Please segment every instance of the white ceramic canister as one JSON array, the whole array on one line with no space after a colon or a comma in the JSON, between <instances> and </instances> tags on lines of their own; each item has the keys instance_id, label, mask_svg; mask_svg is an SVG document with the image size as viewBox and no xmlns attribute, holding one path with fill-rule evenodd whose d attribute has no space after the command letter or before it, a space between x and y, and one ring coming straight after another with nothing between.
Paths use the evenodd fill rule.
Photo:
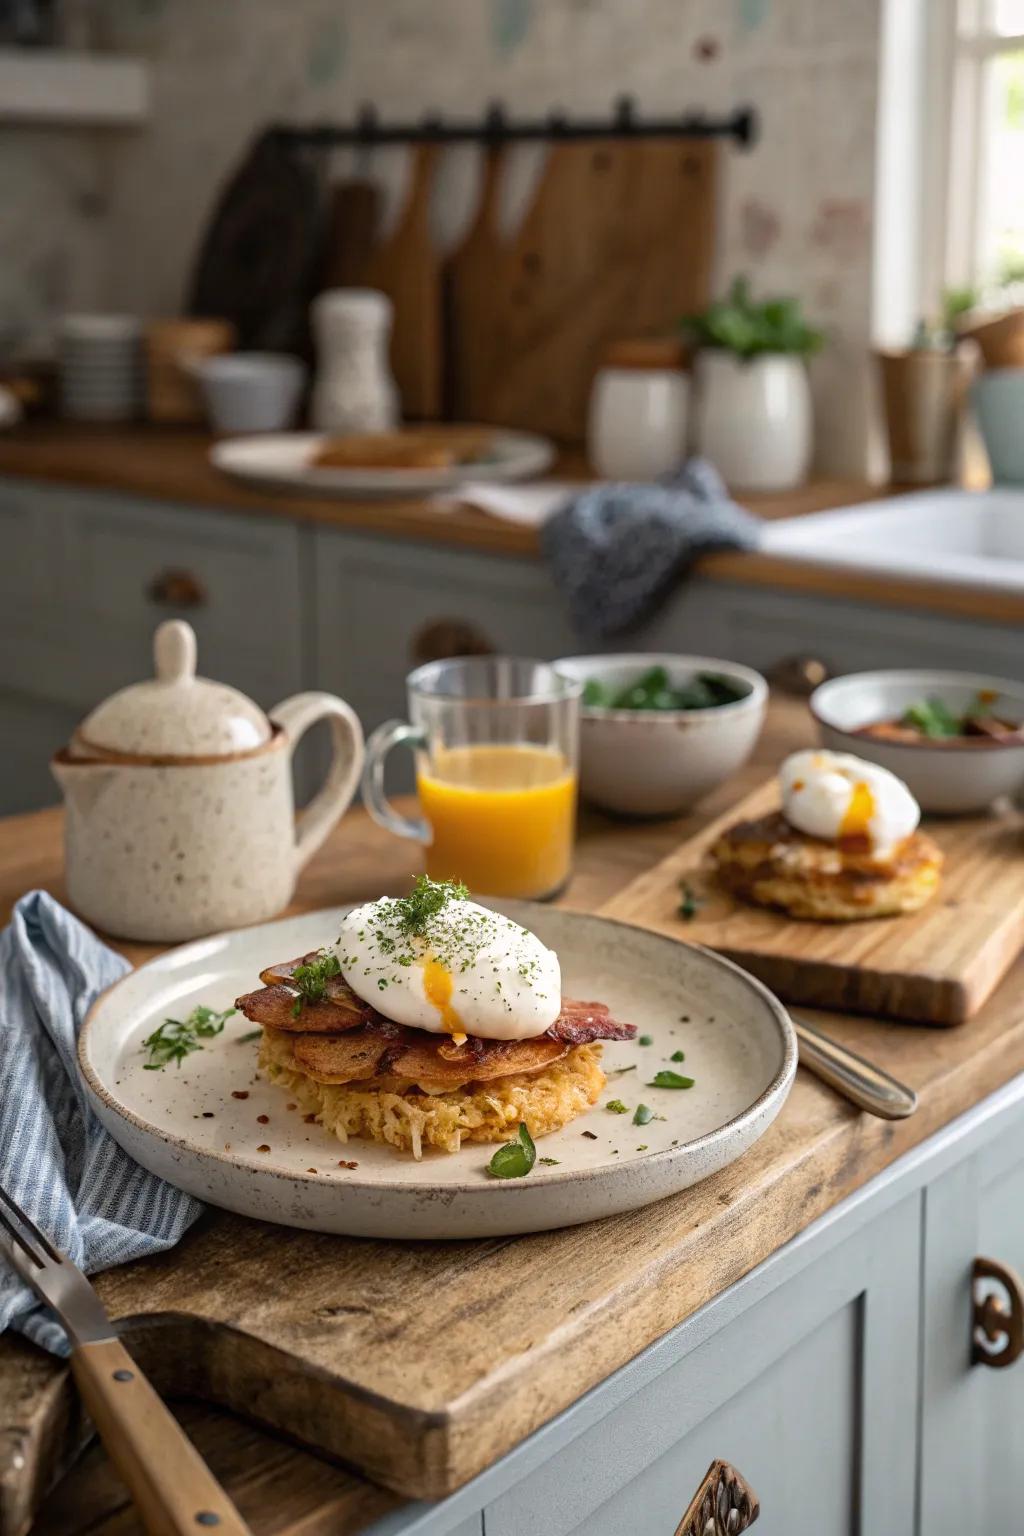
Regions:
<instances>
[{"instance_id":1,"label":"white ceramic canister","mask_svg":"<svg viewBox=\"0 0 1024 1536\"><path fill-rule=\"evenodd\" d=\"M768 353L745 360L722 349L703 349L697 358L695 429L696 450L711 461L731 488L760 491L789 490L805 481L811 458L813 438L813 413L805 363L800 356Z\"/></svg>"},{"instance_id":2,"label":"white ceramic canister","mask_svg":"<svg viewBox=\"0 0 1024 1536\"><path fill-rule=\"evenodd\" d=\"M689 378L683 370L683 349L677 341L653 339L619 343L611 347L593 382L588 413L587 446L589 462L601 477L616 480L652 480L678 469L686 454L689 396Z\"/></svg>"},{"instance_id":3,"label":"white ceramic canister","mask_svg":"<svg viewBox=\"0 0 1024 1536\"><path fill-rule=\"evenodd\" d=\"M396 427L400 413L399 393L390 369L388 350L394 309L387 295L371 289L330 289L317 297L312 306L312 321L317 354L317 373L311 400L311 421L315 430L339 433L387 431Z\"/></svg>"},{"instance_id":4,"label":"white ceramic canister","mask_svg":"<svg viewBox=\"0 0 1024 1536\"><path fill-rule=\"evenodd\" d=\"M78 727L69 746L55 757L52 769L64 796L66 883L70 903L82 917L110 934L139 940L178 941L273 918L291 900L297 875L350 803L358 784L363 760L363 736L358 719L346 703L326 693L300 693L267 714L237 690L196 676L196 638L189 624L171 620L158 628L154 642L155 678L120 690L97 707ZM292 784L292 759L299 739L321 718L330 721L333 755L324 785L296 820Z\"/></svg>"}]
</instances>

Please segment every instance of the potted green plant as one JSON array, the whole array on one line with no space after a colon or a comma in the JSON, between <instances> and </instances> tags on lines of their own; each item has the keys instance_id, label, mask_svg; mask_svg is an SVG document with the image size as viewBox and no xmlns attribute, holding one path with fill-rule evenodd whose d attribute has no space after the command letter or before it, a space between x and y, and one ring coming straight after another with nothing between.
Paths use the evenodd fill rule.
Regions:
<instances>
[{"instance_id":1,"label":"potted green plant","mask_svg":"<svg viewBox=\"0 0 1024 1536\"><path fill-rule=\"evenodd\" d=\"M880 349L877 354L881 375L884 410L892 481L905 484L940 483L954 478L962 418L970 374L970 359L958 343L960 325L976 305L979 297L973 288L945 289L938 317L920 320L909 347L902 349Z\"/></svg>"},{"instance_id":2,"label":"potted green plant","mask_svg":"<svg viewBox=\"0 0 1024 1536\"><path fill-rule=\"evenodd\" d=\"M754 300L745 276L736 276L726 296L713 302L703 313L689 317L682 323L697 348L695 432L697 449L715 464L728 483L740 489L769 491L792 488L807 476L813 441L813 415L804 359L821 347L824 335L805 320L799 300L791 296Z\"/></svg>"}]
</instances>

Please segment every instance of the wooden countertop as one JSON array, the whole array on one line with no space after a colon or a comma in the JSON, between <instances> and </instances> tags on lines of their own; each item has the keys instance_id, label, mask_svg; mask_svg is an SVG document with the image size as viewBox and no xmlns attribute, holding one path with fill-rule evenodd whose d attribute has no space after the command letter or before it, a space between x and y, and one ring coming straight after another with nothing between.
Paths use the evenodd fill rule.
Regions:
<instances>
[{"instance_id":1,"label":"wooden countertop","mask_svg":"<svg viewBox=\"0 0 1024 1536\"><path fill-rule=\"evenodd\" d=\"M354 1370L382 1386L398 1371L420 1408L462 1423L498 1395L510 1440L473 1444L469 1453L485 1464L731 1284L869 1178L1024 1069L1024 965L1018 964L986 1008L963 1028L938 1031L824 1014L819 1021L857 1050L876 1059L917 1090L921 1108L911 1120L891 1125L860 1114L802 1072L780 1119L740 1161L695 1189L632 1216L499 1244L416 1245L413 1270L408 1245L365 1245L295 1233L291 1239L352 1274L361 1267L363 1297L375 1296L374 1266L406 1273L411 1292L399 1320L394 1284L378 1328L372 1309L349 1340ZM188 1424L259 1536L351 1536L401 1501L359 1478L210 1410L189 1408ZM583 819L576 873L563 904L580 909L611 905L628 882L761 780L783 753L811 738L804 706L775 700L755 760L690 817L641 827L593 816ZM349 815L303 876L296 910L362 898L403 881L415 866L416 849L381 832L358 811ZM36 1529L39 1536L128 1536L138 1530L100 1452L94 1449L51 1497ZM35 884L60 892L59 813L48 811L0 822L0 908ZM32 1430L34 1396L55 1367L18 1340L0 1340L0 1405L17 1404L22 1435ZM527 1315L503 1313L501 1335L479 1333L490 1296L510 1290L535 1298ZM135 1265L106 1277L103 1288L117 1316ZM147 1263L146 1280L158 1290L174 1253ZM215 1233L241 1220L211 1213L197 1242ZM245 1326L248 1280L235 1276L239 1326ZM270 1243L271 1230L246 1223ZM393 1358L396 1332L401 1338L401 1360ZM152 951L126 945L133 959Z\"/></svg>"},{"instance_id":2,"label":"wooden countertop","mask_svg":"<svg viewBox=\"0 0 1024 1536\"><path fill-rule=\"evenodd\" d=\"M0 434L0 475L16 476L179 503L276 517L527 558L538 556L537 530L504 522L464 506L445 512L423 500L332 500L252 491L212 468L207 457L212 438L202 432L141 425L106 428L57 423L37 423ZM700 575L709 579L793 590L908 608L921 608L996 622L1024 622L1024 597L933 582L916 582L837 567L804 565L757 553L724 553L705 557L699 564ZM741 501L761 517L775 520L870 500L889 492L864 481L819 478L792 492L742 496ZM580 453L566 455L555 470L568 478L584 478L589 473Z\"/></svg>"}]
</instances>

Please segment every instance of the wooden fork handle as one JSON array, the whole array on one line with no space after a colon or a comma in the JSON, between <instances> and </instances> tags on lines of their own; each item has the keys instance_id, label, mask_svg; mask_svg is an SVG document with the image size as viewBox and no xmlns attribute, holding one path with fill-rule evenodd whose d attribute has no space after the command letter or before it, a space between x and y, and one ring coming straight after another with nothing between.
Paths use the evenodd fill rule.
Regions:
<instances>
[{"instance_id":1,"label":"wooden fork handle","mask_svg":"<svg viewBox=\"0 0 1024 1536\"><path fill-rule=\"evenodd\" d=\"M82 1344L72 1351L71 1366L78 1389L105 1447L130 1492L146 1531L153 1536L252 1536L249 1529L190 1441L121 1343L115 1339Z\"/></svg>"}]
</instances>

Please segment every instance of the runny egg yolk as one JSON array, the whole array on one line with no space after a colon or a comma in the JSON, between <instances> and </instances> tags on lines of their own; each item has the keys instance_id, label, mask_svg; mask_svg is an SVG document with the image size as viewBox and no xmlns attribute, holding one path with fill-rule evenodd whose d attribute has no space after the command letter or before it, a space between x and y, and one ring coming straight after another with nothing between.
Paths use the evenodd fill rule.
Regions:
<instances>
[{"instance_id":1,"label":"runny egg yolk","mask_svg":"<svg viewBox=\"0 0 1024 1536\"><path fill-rule=\"evenodd\" d=\"M457 1045L463 1044L467 1038L461 1017L452 1005L453 981L452 975L443 964L433 957L424 962L423 969L424 992L428 1001L438 1010L443 1028L450 1034Z\"/></svg>"},{"instance_id":2,"label":"runny egg yolk","mask_svg":"<svg viewBox=\"0 0 1024 1536\"><path fill-rule=\"evenodd\" d=\"M876 812L876 804L874 794L866 782L859 780L854 783L850 800L842 819L839 831L839 839L870 838L870 823Z\"/></svg>"}]
</instances>

